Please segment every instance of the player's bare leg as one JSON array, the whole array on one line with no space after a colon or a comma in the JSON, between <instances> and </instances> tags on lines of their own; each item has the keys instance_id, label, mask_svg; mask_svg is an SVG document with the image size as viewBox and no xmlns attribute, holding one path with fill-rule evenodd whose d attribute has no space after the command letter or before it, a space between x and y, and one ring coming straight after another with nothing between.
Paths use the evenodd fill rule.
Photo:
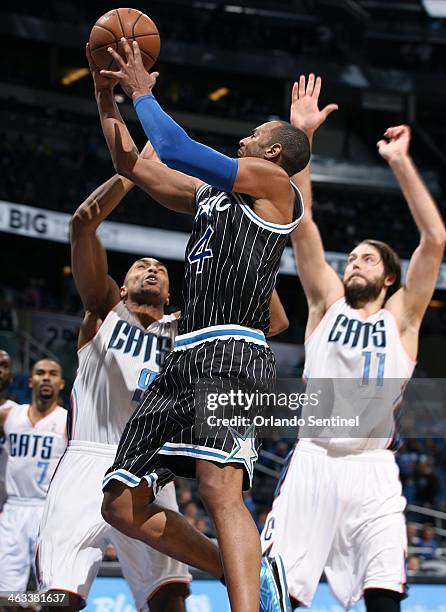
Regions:
<instances>
[{"instance_id":1,"label":"player's bare leg","mask_svg":"<svg viewBox=\"0 0 446 612\"><path fill-rule=\"evenodd\" d=\"M223 570L218 547L208 538L194 527L178 512L161 507L156 504L152 490L145 481L135 488L130 488L117 481L112 481L106 486L102 508L102 515L107 522L126 535L142 541L156 550L184 563L195 567L217 578L222 578Z\"/></svg>"},{"instance_id":2,"label":"player's bare leg","mask_svg":"<svg viewBox=\"0 0 446 612\"><path fill-rule=\"evenodd\" d=\"M261 553L259 534L256 526L244 502L242 494L242 485L244 472L242 466L228 464L223 466L204 460L197 460L197 477L199 493L215 526L223 562L225 579L228 591L232 612L259 612L260 575Z\"/></svg>"},{"instance_id":3,"label":"player's bare leg","mask_svg":"<svg viewBox=\"0 0 446 612\"><path fill-rule=\"evenodd\" d=\"M165 586L158 590L156 593L148 602L150 612L185 612L186 609L185 604L185 600L190 593L188 584L174 583Z\"/></svg>"}]
</instances>

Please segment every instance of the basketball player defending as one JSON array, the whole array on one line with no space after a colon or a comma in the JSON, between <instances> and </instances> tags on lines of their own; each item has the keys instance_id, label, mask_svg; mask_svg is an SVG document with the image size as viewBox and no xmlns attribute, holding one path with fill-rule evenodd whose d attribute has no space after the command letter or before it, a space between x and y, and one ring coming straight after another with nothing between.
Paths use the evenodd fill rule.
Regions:
<instances>
[{"instance_id":1,"label":"basketball player defending","mask_svg":"<svg viewBox=\"0 0 446 612\"><path fill-rule=\"evenodd\" d=\"M108 273L106 252L97 234L97 229L134 185L126 179L116 175L96 190L77 209L71 221L71 241L73 274L85 309L85 314L78 340L79 368L72 392L72 407L68 448L55 474L49 493L42 522L39 543L40 589L45 590L61 590L70 593L70 608L78 610L84 607L92 584L97 574L107 543L112 542L117 552L123 573L132 591L138 611L149 608L152 612L184 612L190 577L187 567L140 542L124 535L107 524L101 516L101 483L105 471L113 460L120 437L143 393L155 377L178 332L178 313L164 316L164 307L169 303L169 279L166 267L157 260L148 257L137 260L130 268L120 289ZM169 483L160 493L159 504L178 512L174 483ZM142 154L153 158L153 149L148 144Z\"/></svg>"},{"instance_id":2,"label":"basketball player defending","mask_svg":"<svg viewBox=\"0 0 446 612\"><path fill-rule=\"evenodd\" d=\"M335 596L346 609L364 596L368 612L398 612L405 588L406 529L403 512L405 504L393 451L396 433L393 418L395 405L384 405L390 427L389 438L303 439L298 441L262 535L263 552L283 555L291 596L301 605L309 607L323 570ZM390 127L378 143L378 151L393 170L420 233L420 243L411 258L404 286L400 286L401 270L399 258L387 244L374 240L364 240L350 252L342 282L326 261L319 231L312 217L310 167L295 177L307 204L305 218L292 237L300 279L308 301L309 315L306 330L306 360L304 374L307 379L359 379L363 385L378 384L379 378L407 381L412 375L417 355L420 324L434 291L445 244L445 227L433 200L419 175L409 154L410 131L407 126ZM332 104L321 110L317 106L322 81L310 74L307 84L304 76L294 85L291 112L292 123L305 131L311 141L316 130L337 106Z\"/></svg>"},{"instance_id":3,"label":"basketball player defending","mask_svg":"<svg viewBox=\"0 0 446 612\"><path fill-rule=\"evenodd\" d=\"M18 405L0 412L0 436L4 435L7 455L6 487L7 499L0 517L0 592L26 592L30 569L34 564L39 523L41 518L49 484L57 464L66 447L66 433L67 411L58 404L60 393L64 386L60 365L53 360L43 359L35 364L31 371L30 384L32 391L32 404Z\"/></svg>"},{"instance_id":4,"label":"basketball player defending","mask_svg":"<svg viewBox=\"0 0 446 612\"><path fill-rule=\"evenodd\" d=\"M115 461L104 480L105 493L103 511L106 520L130 536L141 539L176 558L202 568L204 552L188 541L174 516L148 504L169 477L163 474L160 456L175 474L197 478L200 495L216 528L232 612L259 612L260 545L255 525L243 501L242 490L249 488L257 455L254 434L237 435L227 430L225 436L198 440L193 428L195 384L215 378L269 386L275 379L274 358L264 339L269 327L269 307L282 253L290 232L296 227L303 213L300 195L290 182L290 176L305 167L309 159L309 143L304 133L284 122L277 121L262 125L240 143L239 159L231 159L192 140L160 107L151 93L157 73L148 74L143 66L138 45L131 47L123 40L127 61L114 54L120 71L101 73L117 80L134 102L139 118L157 154L171 169L139 157L133 147L126 126L116 117L112 96L105 94L97 97L104 132L117 170L165 205L178 211L195 215L192 233L187 249L182 315L175 349L167 358L161 371L128 424L120 443ZM285 603L278 601L267 609L284 610Z\"/></svg>"},{"instance_id":5,"label":"basketball player defending","mask_svg":"<svg viewBox=\"0 0 446 612\"><path fill-rule=\"evenodd\" d=\"M5 350L0 350L0 411L4 410L8 410L18 405L18 404L9 398L8 389L12 379L11 357ZM6 498L6 482L5 480L6 474L7 452L5 446L5 440L4 436L0 436L0 513Z\"/></svg>"}]
</instances>

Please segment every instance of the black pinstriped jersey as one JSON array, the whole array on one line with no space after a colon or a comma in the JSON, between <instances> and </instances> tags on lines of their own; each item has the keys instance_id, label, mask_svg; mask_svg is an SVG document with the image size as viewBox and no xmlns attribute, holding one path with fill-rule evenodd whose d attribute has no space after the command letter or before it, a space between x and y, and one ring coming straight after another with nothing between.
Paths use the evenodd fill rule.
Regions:
<instances>
[{"instance_id":1,"label":"black pinstriped jersey","mask_svg":"<svg viewBox=\"0 0 446 612\"><path fill-rule=\"evenodd\" d=\"M299 192L296 187L296 204L292 223L285 225L272 224L261 219L253 210L248 197L233 193L227 193L205 184L196 193L196 213L191 236L186 249L182 315L179 325L179 333L183 334L216 325L235 324L267 332L269 327L269 306L282 254L290 232L297 226L303 214L303 203Z\"/></svg>"}]
</instances>

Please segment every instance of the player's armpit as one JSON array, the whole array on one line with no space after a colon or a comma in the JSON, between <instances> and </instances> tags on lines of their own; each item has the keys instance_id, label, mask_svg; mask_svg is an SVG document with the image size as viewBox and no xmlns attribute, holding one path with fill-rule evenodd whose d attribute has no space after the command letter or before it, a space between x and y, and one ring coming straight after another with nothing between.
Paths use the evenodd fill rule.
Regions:
<instances>
[{"instance_id":1,"label":"player's armpit","mask_svg":"<svg viewBox=\"0 0 446 612\"><path fill-rule=\"evenodd\" d=\"M78 351L89 342L92 340L100 328L104 319L98 315L98 313L86 310L84 317L79 330L77 346Z\"/></svg>"},{"instance_id":2,"label":"player's armpit","mask_svg":"<svg viewBox=\"0 0 446 612\"><path fill-rule=\"evenodd\" d=\"M139 157L130 174L131 180L160 204L165 207L174 211L189 214L194 214L195 210L195 204L196 192L203 183L199 180L167 167L166 165Z\"/></svg>"},{"instance_id":3,"label":"player's armpit","mask_svg":"<svg viewBox=\"0 0 446 612\"><path fill-rule=\"evenodd\" d=\"M272 337L288 329L289 325L289 320L286 313L282 303L280 299L276 289L274 289L272 294L269 311L270 318L270 322L269 331L266 337Z\"/></svg>"}]
</instances>

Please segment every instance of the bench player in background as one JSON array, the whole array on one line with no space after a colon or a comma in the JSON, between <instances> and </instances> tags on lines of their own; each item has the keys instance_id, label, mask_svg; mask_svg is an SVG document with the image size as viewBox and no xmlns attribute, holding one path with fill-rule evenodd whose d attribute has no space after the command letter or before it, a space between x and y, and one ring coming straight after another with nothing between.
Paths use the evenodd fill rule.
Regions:
<instances>
[{"instance_id":1,"label":"bench player in background","mask_svg":"<svg viewBox=\"0 0 446 612\"><path fill-rule=\"evenodd\" d=\"M134 101L142 125L159 156L170 168L139 158L125 124L117 116L113 96L101 94L97 98L103 129L116 168L162 204L177 211L194 215L193 231L186 251L186 266L180 334L160 373L126 427L113 465L104 479L105 492L103 510L106 520L121 530L199 568L207 564L209 572L221 578L223 571L233 612L259 612L260 544L257 529L243 501L242 490L250 487L256 454L254 431L234 433L223 427L221 435L199 437L194 430L195 386L213 379L245 384L253 388L270 388L275 379L274 357L264 338L269 330L269 308L282 253L289 234L298 224L304 210L300 195L290 182L290 176L308 164L309 148L307 137L299 130L281 121L264 124L240 142L239 159L232 159L194 141L161 109L151 93L157 76L145 72L137 43L132 48L123 40L127 61L115 56L120 71L104 75L119 78L121 86ZM222 559L212 558L190 538L176 515L159 510L152 502L158 491L166 482L162 469L167 464L176 474L197 478L200 495L215 525ZM264 560L261 610L285 610L285 584L276 579L274 561Z\"/></svg>"},{"instance_id":2,"label":"bench player in background","mask_svg":"<svg viewBox=\"0 0 446 612\"><path fill-rule=\"evenodd\" d=\"M42 359L35 364L31 371L30 384L32 391L32 400L30 404L16 405L8 409L0 411L0 436L4 435L8 460L6 474L6 487L7 499L0 517L0 592L24 592L28 583L30 568L34 566L38 529L49 485L56 466L66 447L66 433L67 411L59 405L59 397L64 385L61 367L57 362L49 359Z\"/></svg>"},{"instance_id":3,"label":"bench player in background","mask_svg":"<svg viewBox=\"0 0 446 612\"><path fill-rule=\"evenodd\" d=\"M40 589L63 591L70 593L70 608L76 611L83 608L109 542L113 543L124 575L131 589L138 610L149 608L152 612L184 612L191 577L186 566L113 529L101 516L101 486L103 475L113 458L122 432L145 390L152 381L173 344L178 331L178 313L164 315L164 308L169 302L169 281L167 268L156 259L145 257L135 261L128 271L121 289L108 274L107 254L97 234L101 222L108 217L135 184L117 174L98 188L76 210L71 222L72 271L85 309L78 341L79 366L72 392L72 411L69 424L69 445L52 482L41 526L38 557ZM178 512L174 483L170 483L160 494L159 503ZM149 158L155 155L148 144L142 154Z\"/></svg>"},{"instance_id":4,"label":"bench player in background","mask_svg":"<svg viewBox=\"0 0 446 612\"><path fill-rule=\"evenodd\" d=\"M17 403L10 399L8 391L12 378L11 357L5 350L0 350L0 411L9 409L18 405ZM5 446L5 440L4 436L0 436L0 513L6 498L6 485L5 478L6 474L7 452Z\"/></svg>"},{"instance_id":5,"label":"bench player in background","mask_svg":"<svg viewBox=\"0 0 446 612\"><path fill-rule=\"evenodd\" d=\"M364 595L368 612L398 612L405 589L406 526L404 516L405 500L402 496L398 469L394 456L396 432L394 421L395 402L386 402L384 395L385 422L389 424L388 438L332 438L300 439L297 444L262 534L263 552L281 554L284 560L290 592L296 603L309 607L323 570L338 601L347 609ZM312 216L310 167L294 177L306 201L306 214L292 238L299 275L307 299L309 311L306 333L306 358L304 374L310 384L314 379L348 379L363 381L361 385L379 385L383 379L407 381L412 375L417 355L420 325L435 288L444 249L446 232L440 215L409 154L410 131L407 126L390 127L378 143L378 151L394 172L420 234L420 242L411 258L404 285L400 285L401 272L400 261L389 245L375 240L364 240L350 252L342 281L326 261L321 237ZM322 79L310 75L307 84L304 76L294 85L291 112L292 123L305 131L311 141L316 130L337 105L317 108ZM360 405L351 408L359 415Z\"/></svg>"}]
</instances>

